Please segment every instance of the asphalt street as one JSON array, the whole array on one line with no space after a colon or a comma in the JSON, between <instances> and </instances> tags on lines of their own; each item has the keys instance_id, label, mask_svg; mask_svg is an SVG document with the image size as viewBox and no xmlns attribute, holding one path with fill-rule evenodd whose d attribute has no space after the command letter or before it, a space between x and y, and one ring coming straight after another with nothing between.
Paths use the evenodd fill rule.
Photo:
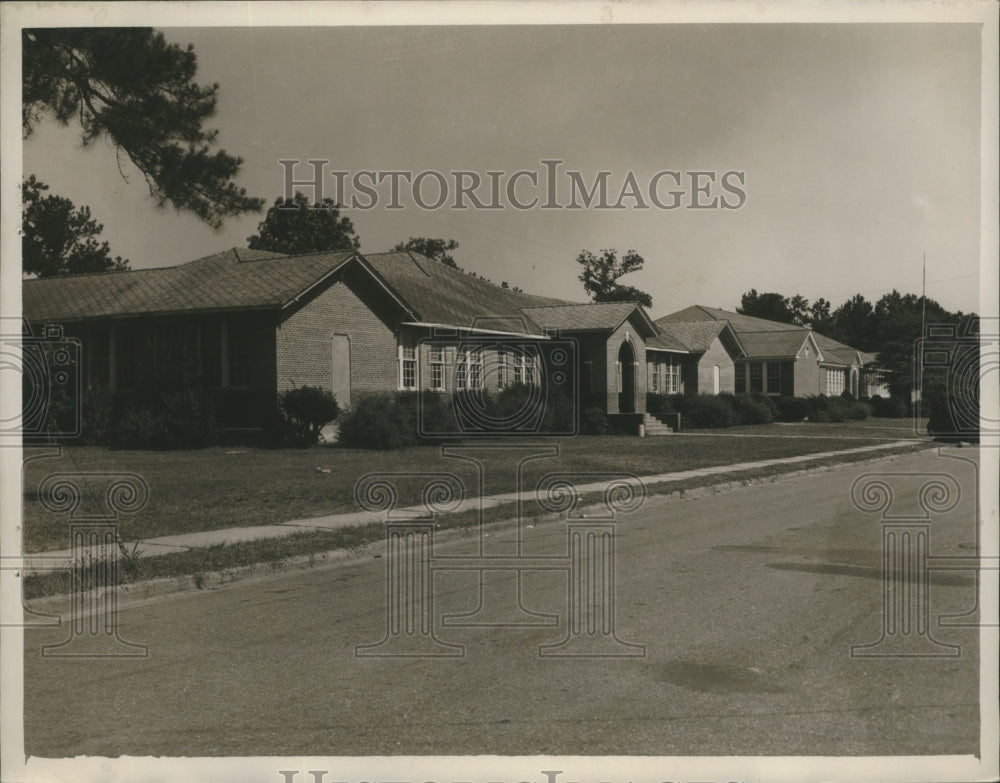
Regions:
<instances>
[{"instance_id":1,"label":"asphalt street","mask_svg":"<svg viewBox=\"0 0 1000 783\"><path fill-rule=\"evenodd\" d=\"M904 584L929 602L930 627L919 650L943 652L953 657L900 657L917 646L887 647L896 657L852 657L852 646L876 643L883 635L883 523L879 511L861 511L851 499L851 486L861 474L892 473L893 515L917 516L919 489L933 472L953 477L960 496L954 510L930 516L932 557L966 558L976 553L975 464L923 452L882 462L804 475L691 500L650 498L641 509L616 519L613 597L605 560L592 559L580 605L594 607L597 629L573 634L570 587L583 577L568 570L566 523L547 523L521 530L521 611L517 611L517 571L466 571L480 542L475 536L439 538L434 550L432 631L400 635L395 650L436 649L454 657L363 657L356 649L387 636L387 566L400 563L377 549L343 562L119 608L120 638L148 646L148 658L43 658L40 647L69 639L89 650L88 625L74 638L69 627L25 631L25 742L30 755L293 756L468 754L535 755L872 755L977 753L979 733L979 670L975 613L939 628L938 616L965 614L977 606L973 570L932 571L928 583L915 575ZM515 525L490 529L487 552L512 552L517 545ZM545 652L613 652L623 657L540 656ZM485 605L477 615L481 579L485 582ZM580 646L554 648L567 636ZM607 539L582 539L585 549ZM974 459L975 448L953 452ZM612 598L616 640L610 636Z\"/></svg>"}]
</instances>

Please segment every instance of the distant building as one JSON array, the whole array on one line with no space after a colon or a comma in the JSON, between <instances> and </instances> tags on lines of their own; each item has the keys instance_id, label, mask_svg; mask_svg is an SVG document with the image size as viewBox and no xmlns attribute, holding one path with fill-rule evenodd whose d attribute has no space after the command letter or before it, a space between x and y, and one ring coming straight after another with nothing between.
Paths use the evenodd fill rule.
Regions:
<instances>
[{"instance_id":1,"label":"distant building","mask_svg":"<svg viewBox=\"0 0 1000 783\"><path fill-rule=\"evenodd\" d=\"M330 389L344 408L361 395L376 391L433 389L445 392L549 383L563 376L546 371L545 346L567 338L577 347L571 379L583 407L597 407L611 417L644 415L647 393L759 393L787 395L887 393L880 374L870 369L871 357L807 329L695 306L654 321L637 303L575 303L514 291L410 252L365 255L357 251L289 256L235 248L175 267L27 280L23 282L24 316L33 327L59 323L83 344L82 384L122 391L148 383L165 367L186 366L192 384L228 393L234 404L219 417L234 426L258 426L284 391L304 384Z\"/></svg>"}]
</instances>

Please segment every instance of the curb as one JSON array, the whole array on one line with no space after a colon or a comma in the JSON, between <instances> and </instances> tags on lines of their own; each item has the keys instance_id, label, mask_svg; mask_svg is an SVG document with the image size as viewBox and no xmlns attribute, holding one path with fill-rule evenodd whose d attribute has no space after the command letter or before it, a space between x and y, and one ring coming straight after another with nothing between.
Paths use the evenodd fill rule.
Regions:
<instances>
[{"instance_id":1,"label":"curb","mask_svg":"<svg viewBox=\"0 0 1000 783\"><path fill-rule=\"evenodd\" d=\"M385 542L379 540L351 549L337 549L290 557L274 563L255 564L217 571L159 578L120 585L115 588L119 610L191 592L208 592L226 588L237 583L250 584L290 573L294 570L303 571L357 561L370 554L376 559L382 553L374 554L373 550L381 550ZM810 474L820 473L879 462L891 461L903 456L937 450L937 444L927 448L847 462L809 467L762 477L731 480L688 489L678 489L661 493L648 493L644 502L654 501L662 504L695 500L754 486L777 483ZM39 613L69 617L66 606L70 596L61 594L22 600L23 607ZM467 527L450 528L435 532L435 538L442 539L472 535L478 530L474 524ZM539 525L563 521L563 516L549 513L532 518L532 524ZM580 507L578 512L606 512L604 505L599 503ZM490 528L509 525L517 521L512 517L485 523ZM105 594L101 591L92 591L86 594L98 599ZM672 482L648 484L647 488L666 485Z\"/></svg>"}]
</instances>

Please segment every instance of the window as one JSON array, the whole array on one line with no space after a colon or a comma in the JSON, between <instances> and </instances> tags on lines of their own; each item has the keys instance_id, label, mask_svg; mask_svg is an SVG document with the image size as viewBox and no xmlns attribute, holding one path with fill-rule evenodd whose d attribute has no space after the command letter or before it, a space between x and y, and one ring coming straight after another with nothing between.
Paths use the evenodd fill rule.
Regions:
<instances>
[{"instance_id":1,"label":"window","mask_svg":"<svg viewBox=\"0 0 1000 783\"><path fill-rule=\"evenodd\" d=\"M763 392L763 367L761 362L754 362L749 365L749 388L750 392Z\"/></svg>"},{"instance_id":2,"label":"window","mask_svg":"<svg viewBox=\"0 0 1000 783\"><path fill-rule=\"evenodd\" d=\"M747 367L745 363L737 363L734 368L734 389L736 394L746 394L746 371Z\"/></svg>"},{"instance_id":3,"label":"window","mask_svg":"<svg viewBox=\"0 0 1000 783\"><path fill-rule=\"evenodd\" d=\"M651 389L653 393L659 393L659 373L660 363L654 360L652 364L651 385Z\"/></svg>"},{"instance_id":4,"label":"window","mask_svg":"<svg viewBox=\"0 0 1000 783\"><path fill-rule=\"evenodd\" d=\"M768 394L780 394L781 378L781 365L777 362L767 362L766 379L766 386Z\"/></svg>"},{"instance_id":5,"label":"window","mask_svg":"<svg viewBox=\"0 0 1000 783\"><path fill-rule=\"evenodd\" d=\"M497 351L497 379L496 386L498 390L504 389L506 384L506 375L507 371L506 364L506 353L504 348L500 347Z\"/></svg>"},{"instance_id":6,"label":"window","mask_svg":"<svg viewBox=\"0 0 1000 783\"><path fill-rule=\"evenodd\" d=\"M673 356L667 362L664 378L664 393L669 394L674 394L678 393L679 385L680 365L674 361Z\"/></svg>"},{"instance_id":7,"label":"window","mask_svg":"<svg viewBox=\"0 0 1000 783\"><path fill-rule=\"evenodd\" d=\"M431 389L440 391L444 389L444 352L442 348L438 347L430 347L429 352L430 376L430 383Z\"/></svg>"},{"instance_id":8,"label":"window","mask_svg":"<svg viewBox=\"0 0 1000 783\"><path fill-rule=\"evenodd\" d=\"M481 348L476 348L468 351L469 371L469 386L471 389L478 390L483 388L482 374L483 366L483 357Z\"/></svg>"},{"instance_id":9,"label":"window","mask_svg":"<svg viewBox=\"0 0 1000 783\"><path fill-rule=\"evenodd\" d=\"M468 357L466 349L458 349L456 356L456 369L455 373L456 387L459 391L467 389L468 368Z\"/></svg>"},{"instance_id":10,"label":"window","mask_svg":"<svg viewBox=\"0 0 1000 783\"><path fill-rule=\"evenodd\" d=\"M417 361L415 348L412 346L399 346L400 376L400 389L407 390L412 390L416 389L417 369Z\"/></svg>"},{"instance_id":11,"label":"window","mask_svg":"<svg viewBox=\"0 0 1000 783\"><path fill-rule=\"evenodd\" d=\"M526 385L534 385L536 377L536 359L534 355L529 355L523 352L519 352L512 355L513 373L513 381L515 385L525 384Z\"/></svg>"},{"instance_id":12,"label":"window","mask_svg":"<svg viewBox=\"0 0 1000 783\"><path fill-rule=\"evenodd\" d=\"M826 380L826 394L830 396L836 396L843 393L845 386L845 370L839 369L827 368L825 372Z\"/></svg>"},{"instance_id":13,"label":"window","mask_svg":"<svg viewBox=\"0 0 1000 783\"><path fill-rule=\"evenodd\" d=\"M596 387L594 376L594 365L593 361L583 361L582 382L582 390L585 392L594 392Z\"/></svg>"}]
</instances>

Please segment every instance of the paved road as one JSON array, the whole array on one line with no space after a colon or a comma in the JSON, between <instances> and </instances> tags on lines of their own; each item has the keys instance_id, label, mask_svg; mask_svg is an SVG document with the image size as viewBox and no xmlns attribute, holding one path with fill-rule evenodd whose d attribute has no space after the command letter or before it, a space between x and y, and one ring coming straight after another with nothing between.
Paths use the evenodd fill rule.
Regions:
<instances>
[{"instance_id":1,"label":"paved road","mask_svg":"<svg viewBox=\"0 0 1000 783\"><path fill-rule=\"evenodd\" d=\"M957 509L933 522L932 555L969 556L975 545L973 464L924 452L873 465L853 466L689 501L652 499L642 510L620 518L617 539L617 635L623 641L645 645L645 656L609 659L541 658L537 648L566 636L567 576L563 571L532 571L523 579L523 606L559 617L557 626L441 628L441 617L476 609L476 573L438 572L434 581L434 625L440 641L465 645L464 658L359 659L354 648L385 636L385 559L372 557L121 609L121 637L150 646L148 659L74 660L40 658L39 647L65 638L67 628L26 632L25 730L27 750L34 755L389 755L398 754L723 755L952 754L978 751L978 635L974 628L933 628L937 640L962 647L959 658L857 659L849 648L878 640L882 629L881 534L879 515L858 512L849 499L850 484L863 472L946 472L955 476L964 493ZM930 585L933 614L966 611L975 605L974 576L968 571L935 572ZM524 530L525 554L565 554L566 529L555 522ZM915 510L915 478L895 479L900 512ZM441 540L435 554L470 554L476 538ZM515 587L511 573L489 574L494 598ZM490 547L513 546L513 533L493 530Z\"/></svg>"}]
</instances>

